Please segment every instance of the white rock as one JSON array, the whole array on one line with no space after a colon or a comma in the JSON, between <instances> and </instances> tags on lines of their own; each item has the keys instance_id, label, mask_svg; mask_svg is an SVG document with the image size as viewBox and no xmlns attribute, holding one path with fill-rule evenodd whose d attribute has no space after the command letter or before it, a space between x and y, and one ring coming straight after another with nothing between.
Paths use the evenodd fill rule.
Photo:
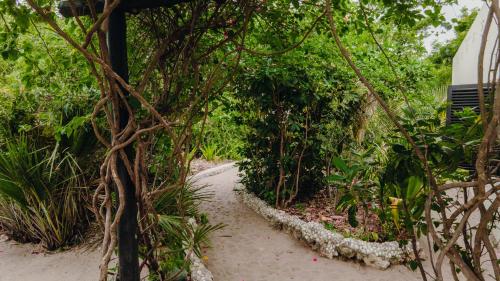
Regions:
<instances>
[{"instance_id":1,"label":"white rock","mask_svg":"<svg viewBox=\"0 0 500 281\"><path fill-rule=\"evenodd\" d=\"M346 238L340 234L326 229L322 224L315 222L305 222L296 216L290 215L281 210L277 210L244 189L239 190L240 197L245 204L257 213L261 215L274 225L279 225L284 230L297 239L304 241L313 249L318 251L323 256L332 259L333 257L342 256L348 258L353 258L379 269L386 269L392 264L400 263L407 260L412 247L408 245L402 249L396 241L380 243L363 241L358 239Z\"/></svg>"}]
</instances>

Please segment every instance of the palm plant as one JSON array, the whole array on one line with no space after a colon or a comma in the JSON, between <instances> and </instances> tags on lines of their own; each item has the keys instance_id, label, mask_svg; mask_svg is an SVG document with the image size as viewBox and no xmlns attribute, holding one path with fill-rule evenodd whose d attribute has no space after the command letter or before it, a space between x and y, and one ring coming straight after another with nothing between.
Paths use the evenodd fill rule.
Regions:
<instances>
[{"instance_id":1,"label":"palm plant","mask_svg":"<svg viewBox=\"0 0 500 281\"><path fill-rule=\"evenodd\" d=\"M47 147L39 148L29 142L26 137L20 137L7 142L0 154L0 227L10 238L23 242L41 243L46 249L52 250L73 243L88 224L89 211L84 204L88 189L77 162L70 153L60 150L57 144L52 150Z\"/></svg>"},{"instance_id":2,"label":"palm plant","mask_svg":"<svg viewBox=\"0 0 500 281\"><path fill-rule=\"evenodd\" d=\"M186 185L179 187L174 187L169 189L160 196L154 202L155 211L159 214L177 215L191 217L197 217L199 214L198 208L201 202L209 200L213 195L213 193L206 191L204 186L197 186L187 183Z\"/></svg>"},{"instance_id":3,"label":"palm plant","mask_svg":"<svg viewBox=\"0 0 500 281\"><path fill-rule=\"evenodd\" d=\"M200 149L204 158L208 161L210 161L217 160L219 151L218 147L215 144L211 143L209 144L203 145Z\"/></svg>"},{"instance_id":4,"label":"palm plant","mask_svg":"<svg viewBox=\"0 0 500 281\"><path fill-rule=\"evenodd\" d=\"M199 257L202 255L202 247L209 244L208 238L210 233L224 227L220 224L212 225L208 224L207 220L205 215L200 213L198 209L200 203L210 199L213 194L204 190L205 186L195 186L189 183L179 186L174 186L168 189L152 202L158 219L159 233L156 243L160 245L158 253L159 261L159 270L167 276L182 276L181 272L187 272L189 263L186 262L188 254L193 253Z\"/></svg>"}]
</instances>

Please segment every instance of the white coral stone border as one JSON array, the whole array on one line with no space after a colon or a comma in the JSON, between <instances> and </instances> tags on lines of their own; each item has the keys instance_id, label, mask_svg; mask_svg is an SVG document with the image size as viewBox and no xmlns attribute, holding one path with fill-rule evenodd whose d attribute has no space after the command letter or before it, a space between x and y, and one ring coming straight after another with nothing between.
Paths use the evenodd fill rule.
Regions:
<instances>
[{"instance_id":1,"label":"white coral stone border","mask_svg":"<svg viewBox=\"0 0 500 281\"><path fill-rule=\"evenodd\" d=\"M231 163L224 164L211 168L202 171L196 174L189 177L188 176L188 181L193 182L195 182L201 179L205 178L219 174L236 167L236 162L229 162Z\"/></svg>"},{"instance_id":2,"label":"white coral stone border","mask_svg":"<svg viewBox=\"0 0 500 281\"><path fill-rule=\"evenodd\" d=\"M322 224L315 222L307 222L302 220L298 217L272 207L251 193L247 192L241 184L236 189L244 204L279 228L283 229L295 237L296 239L305 241L312 249L317 251L323 256L332 259L335 257L342 257L361 261L370 266L383 270L388 268L392 264L399 264L409 259L412 255L411 245L400 247L398 242L394 241L381 243L363 241L359 239L350 238L346 238L341 234L327 230ZM191 253L189 258L191 262L191 280L196 281L214 281L213 276L200 259L195 254ZM192 182L222 173L235 167L235 161L202 171L188 178Z\"/></svg>"},{"instance_id":3,"label":"white coral stone border","mask_svg":"<svg viewBox=\"0 0 500 281\"><path fill-rule=\"evenodd\" d=\"M214 279L212 274L206 267L200 258L192 251L187 251L186 249L186 253L190 262L190 272L191 280L194 281L213 281ZM194 225L192 226L197 227L196 219L192 218L191 217L188 221L188 223Z\"/></svg>"},{"instance_id":4,"label":"white coral stone border","mask_svg":"<svg viewBox=\"0 0 500 281\"><path fill-rule=\"evenodd\" d=\"M189 255L189 260L191 264L190 269L190 275L192 281L213 281L214 279L212 274L196 254L191 251L190 253L185 253ZM191 182L195 182L201 179L216 175L224 172L235 167L235 162L225 164L208 169L200 172L192 176L187 179ZM189 223L196 225L196 221L194 219L190 219Z\"/></svg>"},{"instance_id":5,"label":"white coral stone border","mask_svg":"<svg viewBox=\"0 0 500 281\"><path fill-rule=\"evenodd\" d=\"M396 241L380 243L374 242L367 242L362 240L351 238L346 238L341 234L333 232L325 228L322 224L315 222L306 222L296 216L288 214L282 210L278 210L270 206L264 201L258 198L253 194L245 190L243 186L239 186L238 191L243 203L277 227L283 229L299 240L305 241L312 249L317 251L323 256L331 259L338 256L361 261L368 265L382 270L386 269L392 264L398 264L408 259L412 252L409 244L401 248Z\"/></svg>"}]
</instances>

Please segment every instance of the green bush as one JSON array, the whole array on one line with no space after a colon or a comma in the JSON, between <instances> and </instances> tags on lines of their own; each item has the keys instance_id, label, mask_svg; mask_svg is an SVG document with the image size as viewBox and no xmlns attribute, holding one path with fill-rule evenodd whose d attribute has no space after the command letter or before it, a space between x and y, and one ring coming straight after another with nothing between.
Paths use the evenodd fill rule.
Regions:
<instances>
[{"instance_id":1,"label":"green bush","mask_svg":"<svg viewBox=\"0 0 500 281\"><path fill-rule=\"evenodd\" d=\"M75 242L82 234L89 222L89 210L85 204L88 194L88 187L76 160L70 153L60 150L58 146L53 149L47 147L39 148L24 137L20 137L7 143L0 153L0 227L11 238L17 241L26 242L40 243L47 249L52 250Z\"/></svg>"},{"instance_id":2,"label":"green bush","mask_svg":"<svg viewBox=\"0 0 500 281\"><path fill-rule=\"evenodd\" d=\"M331 149L342 150L342 143L351 139L352 133L351 125L356 116L362 100L358 95L348 91L349 87L353 85L337 67L331 65L319 71L313 67L301 65L296 53L283 58L256 60L246 68L237 88L237 94L241 102L242 120L248 127L242 155L245 160L240 162L240 169L243 173L242 183L250 190L265 200L278 206L285 206L296 200L301 200L314 194L324 186L326 157L331 157Z\"/></svg>"}]
</instances>

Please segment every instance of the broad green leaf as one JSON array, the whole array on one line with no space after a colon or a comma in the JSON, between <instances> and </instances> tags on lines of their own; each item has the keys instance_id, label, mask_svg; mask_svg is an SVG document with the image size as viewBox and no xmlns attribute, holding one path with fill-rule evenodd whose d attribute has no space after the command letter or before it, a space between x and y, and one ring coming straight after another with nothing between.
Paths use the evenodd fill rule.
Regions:
<instances>
[{"instance_id":1,"label":"broad green leaf","mask_svg":"<svg viewBox=\"0 0 500 281\"><path fill-rule=\"evenodd\" d=\"M334 157L333 160L333 162L336 168L340 170L345 173L348 173L349 171L349 169L347 165L344 160L338 157Z\"/></svg>"}]
</instances>

